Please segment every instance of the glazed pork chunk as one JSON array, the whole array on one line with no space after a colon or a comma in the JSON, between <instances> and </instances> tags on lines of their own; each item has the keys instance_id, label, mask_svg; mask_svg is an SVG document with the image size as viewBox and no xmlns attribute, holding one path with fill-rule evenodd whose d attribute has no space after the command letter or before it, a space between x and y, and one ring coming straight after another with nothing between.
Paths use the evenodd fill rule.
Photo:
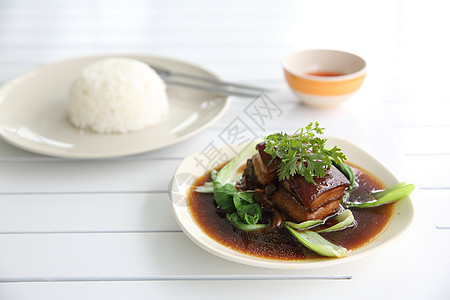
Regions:
<instances>
[{"instance_id":1,"label":"glazed pork chunk","mask_svg":"<svg viewBox=\"0 0 450 300\"><path fill-rule=\"evenodd\" d=\"M263 188L277 180L277 171L280 163L280 159L278 158L272 160L272 157L264 151L265 147L265 143L262 142L257 145L256 148L258 152L251 158L247 162L247 164L243 174L244 184L248 189L259 188Z\"/></svg>"},{"instance_id":2,"label":"glazed pork chunk","mask_svg":"<svg viewBox=\"0 0 450 300\"><path fill-rule=\"evenodd\" d=\"M265 152L265 143L261 143L256 146L257 153L248 160L243 176L241 189L246 190L265 189L266 196L270 199L271 205L275 207L279 212L289 219L301 222L306 220L323 219L338 212L340 208L340 201L346 188L351 184L348 180L336 167L332 166L327 170L324 176L320 178L314 177L314 183L306 181L304 177L300 175L291 176L286 180L278 181L277 173L280 165L280 158L272 159L272 156Z\"/></svg>"},{"instance_id":3,"label":"glazed pork chunk","mask_svg":"<svg viewBox=\"0 0 450 300\"><path fill-rule=\"evenodd\" d=\"M283 180L275 192L270 195L271 199L281 212L296 221L301 222L306 220L323 219L338 212L340 208L340 201L345 190L350 184L347 178L335 167L331 166L323 177L319 178L314 177L314 183L306 181L304 177L299 175L291 176L288 180Z\"/></svg>"}]
</instances>

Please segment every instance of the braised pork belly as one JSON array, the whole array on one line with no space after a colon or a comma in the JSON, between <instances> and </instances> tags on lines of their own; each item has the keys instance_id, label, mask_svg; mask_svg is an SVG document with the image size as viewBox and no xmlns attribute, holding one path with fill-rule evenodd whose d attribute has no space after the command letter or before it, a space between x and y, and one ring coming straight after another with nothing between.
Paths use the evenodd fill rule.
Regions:
<instances>
[{"instance_id":1,"label":"braised pork belly","mask_svg":"<svg viewBox=\"0 0 450 300\"><path fill-rule=\"evenodd\" d=\"M243 176L243 184L247 190L248 189L263 188L277 180L277 171L279 167L280 159L278 158L272 159L272 157L264 151L265 147L265 143L262 142L256 145L257 153L253 157L248 160Z\"/></svg>"},{"instance_id":2,"label":"braised pork belly","mask_svg":"<svg viewBox=\"0 0 450 300\"><path fill-rule=\"evenodd\" d=\"M274 204L285 216L285 218L299 222L302 222L307 220L324 219L339 212L340 208L340 198L334 198L312 211L308 209L303 205L291 194L284 189L285 188L280 187L269 197Z\"/></svg>"},{"instance_id":3,"label":"braised pork belly","mask_svg":"<svg viewBox=\"0 0 450 300\"><path fill-rule=\"evenodd\" d=\"M291 176L286 180L278 181L277 173L280 163L279 158L272 159L272 157L264 151L265 147L265 143L261 143L256 146L258 153L248 160L242 179L241 188L245 190L264 190L265 195L264 199L269 200L274 208L279 211L283 218L299 222L317 219L325 219L330 216L336 214L341 209L340 202L343 196L344 192L350 184L347 178L334 166L330 166L326 171L324 176L313 178L314 182L308 182L303 176L299 175Z\"/></svg>"}]
</instances>

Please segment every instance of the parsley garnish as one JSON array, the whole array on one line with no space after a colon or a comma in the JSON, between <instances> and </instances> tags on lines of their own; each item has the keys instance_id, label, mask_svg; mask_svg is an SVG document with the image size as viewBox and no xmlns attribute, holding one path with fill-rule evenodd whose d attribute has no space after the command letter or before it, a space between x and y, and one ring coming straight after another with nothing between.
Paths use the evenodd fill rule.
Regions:
<instances>
[{"instance_id":1,"label":"parsley garnish","mask_svg":"<svg viewBox=\"0 0 450 300\"><path fill-rule=\"evenodd\" d=\"M323 177L326 171L331 165L334 160L337 163L342 163L346 158L342 151L336 146L331 149L325 149L326 140L316 136L316 134L323 134L324 128L319 128L319 122L311 123L304 128L299 128L292 136L285 133L277 133L269 135L263 139L266 144L265 151L272 156L272 160L277 157L281 159L280 166L278 172L278 177L280 181L288 178L297 174L301 175L309 182L314 182L313 177Z\"/></svg>"}]
</instances>

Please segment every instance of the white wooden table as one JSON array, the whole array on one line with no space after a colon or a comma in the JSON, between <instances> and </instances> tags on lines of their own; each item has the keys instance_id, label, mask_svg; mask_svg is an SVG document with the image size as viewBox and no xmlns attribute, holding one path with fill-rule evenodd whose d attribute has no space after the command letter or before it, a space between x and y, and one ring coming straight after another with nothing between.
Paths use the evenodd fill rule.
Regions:
<instances>
[{"instance_id":1,"label":"white wooden table","mask_svg":"<svg viewBox=\"0 0 450 300\"><path fill-rule=\"evenodd\" d=\"M46 157L23 151L0 140L0 299L232 299L281 298L346 299L450 299L450 156L449 127L450 96L448 86L450 65L448 36L448 6L445 1L288 1L241 1L85 0L0 0L0 83L5 81L35 66L77 56L104 53L138 53L167 56L203 65L225 79L276 88L268 96L281 107L282 115L272 120L261 130L241 113L251 100L234 97L225 116L204 132L174 146L137 156L102 160L75 160ZM386 165L401 179L413 183L418 187L413 196L416 215L411 229L399 241L366 258L335 266L310 270L272 270L236 264L211 255L197 246L181 231L173 217L168 192L168 185L176 167L184 156L201 150L238 116L257 132L291 131L317 120L327 129L326 134L348 139L359 145ZM299 104L283 81L280 65L281 58L292 51L307 48L333 48L357 53L368 61L368 75L362 89L349 101L339 108L328 110L312 109Z\"/></svg>"}]
</instances>

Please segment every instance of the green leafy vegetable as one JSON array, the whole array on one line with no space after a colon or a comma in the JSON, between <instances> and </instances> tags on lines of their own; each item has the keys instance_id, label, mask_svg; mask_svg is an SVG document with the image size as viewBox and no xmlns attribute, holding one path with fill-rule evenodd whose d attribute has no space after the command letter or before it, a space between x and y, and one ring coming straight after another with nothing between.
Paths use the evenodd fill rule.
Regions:
<instances>
[{"instance_id":1,"label":"green leafy vegetable","mask_svg":"<svg viewBox=\"0 0 450 300\"><path fill-rule=\"evenodd\" d=\"M363 208L379 206L397 201L407 196L412 193L415 188L414 184L408 184L404 182L401 182L382 191L370 193L374 199L373 201L363 202L362 203L358 202L346 202L346 206L349 207Z\"/></svg>"},{"instance_id":2,"label":"green leafy vegetable","mask_svg":"<svg viewBox=\"0 0 450 300\"><path fill-rule=\"evenodd\" d=\"M408 185L406 182L401 182L397 184L387 188L384 190L371 193L374 198L378 200L390 193L406 187L409 186L408 189L410 188L414 188L415 187L411 184Z\"/></svg>"},{"instance_id":3,"label":"green leafy vegetable","mask_svg":"<svg viewBox=\"0 0 450 300\"><path fill-rule=\"evenodd\" d=\"M336 231L345 229L354 225L355 221L354 217L352 213L349 209L346 209L338 215L332 218L338 222L338 223L332 226L322 230L318 231L315 232L319 233L322 233Z\"/></svg>"},{"instance_id":4,"label":"green leafy vegetable","mask_svg":"<svg viewBox=\"0 0 450 300\"><path fill-rule=\"evenodd\" d=\"M264 139L266 143L265 152L271 155L273 160L277 157L281 159L280 167L278 173L279 180L287 179L291 176L298 174L303 176L308 181L313 183L313 176L320 177L324 176L327 168L331 166L332 162L341 163L345 160L345 156L339 148L335 147L331 149L325 149L326 139L319 138L315 134L323 134L323 128L320 128L318 122L308 124L305 128L301 128L291 135L284 133L277 133L269 135Z\"/></svg>"},{"instance_id":5,"label":"green leafy vegetable","mask_svg":"<svg viewBox=\"0 0 450 300\"><path fill-rule=\"evenodd\" d=\"M258 203L254 201L252 193L243 192L239 192L234 185L236 181L240 179L242 175L238 171L245 161L256 153L256 146L260 141L256 140L251 142L235 157L222 168L218 171L214 170L210 174L212 182L207 182L202 186L196 188L196 192L207 193L213 193L217 205L222 209L228 212L227 217L234 226L244 231L257 230L267 228L267 224L257 224L262 216L262 210Z\"/></svg>"},{"instance_id":6,"label":"green leafy vegetable","mask_svg":"<svg viewBox=\"0 0 450 300\"><path fill-rule=\"evenodd\" d=\"M214 189L213 187L213 183L211 182L205 182L204 185L196 187L195 191L201 193L213 193Z\"/></svg>"},{"instance_id":7,"label":"green leafy vegetable","mask_svg":"<svg viewBox=\"0 0 450 300\"><path fill-rule=\"evenodd\" d=\"M258 203L254 201L252 193L243 192L239 192L233 185L228 183L223 186L216 182L214 182L214 194L215 200L219 207L227 211L227 217L233 225L240 229L247 231L263 229L268 226L265 224L257 224L262 216L262 210Z\"/></svg>"},{"instance_id":8,"label":"green leafy vegetable","mask_svg":"<svg viewBox=\"0 0 450 300\"><path fill-rule=\"evenodd\" d=\"M241 220L243 220L248 224L253 225L257 224L260 219L262 215L262 211L260 206L256 203L251 203L253 204L248 204L242 205L238 210L237 208L237 213Z\"/></svg>"},{"instance_id":9,"label":"green leafy vegetable","mask_svg":"<svg viewBox=\"0 0 450 300\"><path fill-rule=\"evenodd\" d=\"M312 228L316 226L324 223L324 221L319 219L317 220L310 220L299 223L295 223L290 221L284 221L284 223L288 225L294 229L299 230L304 230Z\"/></svg>"},{"instance_id":10,"label":"green leafy vegetable","mask_svg":"<svg viewBox=\"0 0 450 300\"><path fill-rule=\"evenodd\" d=\"M305 246L311 250L323 256L332 257L344 257L350 252L345 248L334 244L330 242L317 233L309 230L306 230L299 232L294 229L288 225L284 222L283 224L293 236Z\"/></svg>"},{"instance_id":11,"label":"green leafy vegetable","mask_svg":"<svg viewBox=\"0 0 450 300\"><path fill-rule=\"evenodd\" d=\"M221 169L217 173L217 177L212 180L224 185L228 183L233 184L240 179L242 174L238 171L241 166L246 162L248 158L252 157L257 151L256 146L261 140L254 140L247 145L240 153L229 162Z\"/></svg>"},{"instance_id":12,"label":"green leafy vegetable","mask_svg":"<svg viewBox=\"0 0 450 300\"><path fill-rule=\"evenodd\" d=\"M331 219L337 222L337 224L325 229L314 232L321 233L341 230L352 226L356 222L352 213L348 208L336 216ZM291 227L296 230L306 230L325 223L325 220L318 219L314 220L310 220L299 223L295 223L290 221L284 221L285 224Z\"/></svg>"},{"instance_id":13,"label":"green leafy vegetable","mask_svg":"<svg viewBox=\"0 0 450 300\"><path fill-rule=\"evenodd\" d=\"M234 196L238 191L233 185L228 183L229 184L222 185L218 182L214 182L213 185L214 189L213 190L215 200L219 207L224 210L231 212L236 210L233 200Z\"/></svg>"},{"instance_id":14,"label":"green leafy vegetable","mask_svg":"<svg viewBox=\"0 0 450 300\"><path fill-rule=\"evenodd\" d=\"M247 224L243 222L242 221L240 217L238 216L236 212L232 213L228 213L227 215L227 218L235 227L244 231L250 231L259 230L263 229L267 227L267 224Z\"/></svg>"},{"instance_id":15,"label":"green leafy vegetable","mask_svg":"<svg viewBox=\"0 0 450 300\"><path fill-rule=\"evenodd\" d=\"M346 190L345 190L343 195L340 201L340 204L344 206L346 206L346 204L348 200L350 197L350 192Z\"/></svg>"},{"instance_id":16,"label":"green leafy vegetable","mask_svg":"<svg viewBox=\"0 0 450 300\"><path fill-rule=\"evenodd\" d=\"M211 180L212 182L217 181L217 175L218 171L216 170L212 170L210 173ZM209 182L205 183L206 184Z\"/></svg>"},{"instance_id":17,"label":"green leafy vegetable","mask_svg":"<svg viewBox=\"0 0 450 300\"><path fill-rule=\"evenodd\" d=\"M262 216L262 210L258 203L254 202L252 194L248 193L240 192L239 193L235 193L233 199L234 205L236 209L237 214L242 221L247 224L253 225L257 224L259 220Z\"/></svg>"},{"instance_id":18,"label":"green leafy vegetable","mask_svg":"<svg viewBox=\"0 0 450 300\"><path fill-rule=\"evenodd\" d=\"M255 147L261 140L254 140L247 145L240 153L229 162L220 170L212 170L210 174L212 182L216 182L222 185L231 184L235 184L236 181L240 179L242 174L238 171L240 167L244 164L247 159L254 155L257 151ZM201 186L196 187L195 191L202 193L213 193L214 189L211 182L205 182L205 184Z\"/></svg>"}]
</instances>

